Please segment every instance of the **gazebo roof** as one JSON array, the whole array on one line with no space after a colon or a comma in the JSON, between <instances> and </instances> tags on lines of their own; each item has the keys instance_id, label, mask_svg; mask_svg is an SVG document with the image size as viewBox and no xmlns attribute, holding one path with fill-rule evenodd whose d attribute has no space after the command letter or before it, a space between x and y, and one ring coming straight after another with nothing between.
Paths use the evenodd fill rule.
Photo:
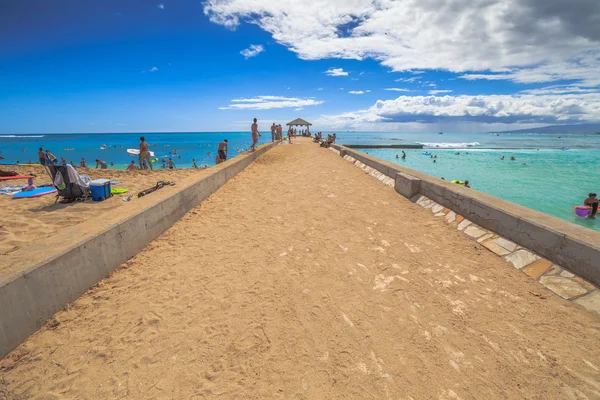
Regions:
<instances>
[{"instance_id":1,"label":"gazebo roof","mask_svg":"<svg viewBox=\"0 0 600 400\"><path fill-rule=\"evenodd\" d=\"M286 124L286 125L290 126L295 125L300 125L311 126L312 124L300 118L298 118Z\"/></svg>"}]
</instances>

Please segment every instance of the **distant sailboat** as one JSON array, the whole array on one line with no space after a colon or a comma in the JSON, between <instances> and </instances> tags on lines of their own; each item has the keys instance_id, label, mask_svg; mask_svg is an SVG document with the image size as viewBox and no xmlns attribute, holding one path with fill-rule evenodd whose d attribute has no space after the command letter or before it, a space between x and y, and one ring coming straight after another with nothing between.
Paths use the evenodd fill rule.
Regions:
<instances>
[{"instance_id":1,"label":"distant sailboat","mask_svg":"<svg viewBox=\"0 0 600 400\"><path fill-rule=\"evenodd\" d=\"M438 134L442 135L443 133L440 129L440 132Z\"/></svg>"}]
</instances>

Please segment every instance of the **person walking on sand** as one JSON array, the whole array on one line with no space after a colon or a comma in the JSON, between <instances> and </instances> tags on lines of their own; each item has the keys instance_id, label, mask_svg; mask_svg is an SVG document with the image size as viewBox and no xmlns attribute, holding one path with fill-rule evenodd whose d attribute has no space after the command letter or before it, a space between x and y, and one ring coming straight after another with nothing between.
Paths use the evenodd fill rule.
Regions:
<instances>
[{"instance_id":1,"label":"person walking on sand","mask_svg":"<svg viewBox=\"0 0 600 400\"><path fill-rule=\"evenodd\" d=\"M259 130L258 132L258 127L257 120L258 119L254 118L253 123L251 127L252 137L253 143L251 146L251 151L255 151L255 148L258 142L258 138L261 136Z\"/></svg>"},{"instance_id":2,"label":"person walking on sand","mask_svg":"<svg viewBox=\"0 0 600 400\"><path fill-rule=\"evenodd\" d=\"M229 140L225 139L223 141L219 143L218 148L218 157L222 160L219 162L223 162L227 160L228 146L228 141Z\"/></svg>"},{"instance_id":3,"label":"person walking on sand","mask_svg":"<svg viewBox=\"0 0 600 400\"><path fill-rule=\"evenodd\" d=\"M197 164L196 163L195 159L192 159L193 167L194 168L198 168Z\"/></svg>"},{"instance_id":4,"label":"person walking on sand","mask_svg":"<svg viewBox=\"0 0 600 400\"><path fill-rule=\"evenodd\" d=\"M139 156L139 165L140 169L144 169L143 165L145 161L152 171L153 167L151 161L151 157L148 144L145 140L144 136L140 137Z\"/></svg>"},{"instance_id":5,"label":"person walking on sand","mask_svg":"<svg viewBox=\"0 0 600 400\"><path fill-rule=\"evenodd\" d=\"M135 164L135 162L133 159L129 165L128 164L127 170L129 171L133 171L137 170L137 168Z\"/></svg>"}]
</instances>

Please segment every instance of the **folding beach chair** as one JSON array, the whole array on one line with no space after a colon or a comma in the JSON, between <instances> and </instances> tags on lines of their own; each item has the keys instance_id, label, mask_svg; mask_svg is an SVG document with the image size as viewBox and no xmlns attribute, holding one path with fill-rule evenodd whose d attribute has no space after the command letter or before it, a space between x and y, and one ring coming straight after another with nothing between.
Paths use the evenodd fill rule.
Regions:
<instances>
[{"instance_id":1,"label":"folding beach chair","mask_svg":"<svg viewBox=\"0 0 600 400\"><path fill-rule=\"evenodd\" d=\"M72 165L66 164L68 165L46 165L46 169L55 187L58 190L56 202L60 196L67 200L67 202L78 201L85 201L90 195L90 190L89 185L90 181L89 177L79 175Z\"/></svg>"}]
</instances>

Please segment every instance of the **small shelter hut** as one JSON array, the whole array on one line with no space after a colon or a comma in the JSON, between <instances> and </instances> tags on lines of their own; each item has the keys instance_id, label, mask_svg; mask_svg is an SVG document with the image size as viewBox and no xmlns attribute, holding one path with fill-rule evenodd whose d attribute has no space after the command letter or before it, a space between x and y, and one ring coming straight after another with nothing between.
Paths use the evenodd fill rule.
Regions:
<instances>
[{"instance_id":1,"label":"small shelter hut","mask_svg":"<svg viewBox=\"0 0 600 400\"><path fill-rule=\"evenodd\" d=\"M311 135L310 130L311 123L307 121L300 118L294 119L296 120L291 121L286 124L288 127L299 126L306 126L306 131L305 136L309 136Z\"/></svg>"}]
</instances>

